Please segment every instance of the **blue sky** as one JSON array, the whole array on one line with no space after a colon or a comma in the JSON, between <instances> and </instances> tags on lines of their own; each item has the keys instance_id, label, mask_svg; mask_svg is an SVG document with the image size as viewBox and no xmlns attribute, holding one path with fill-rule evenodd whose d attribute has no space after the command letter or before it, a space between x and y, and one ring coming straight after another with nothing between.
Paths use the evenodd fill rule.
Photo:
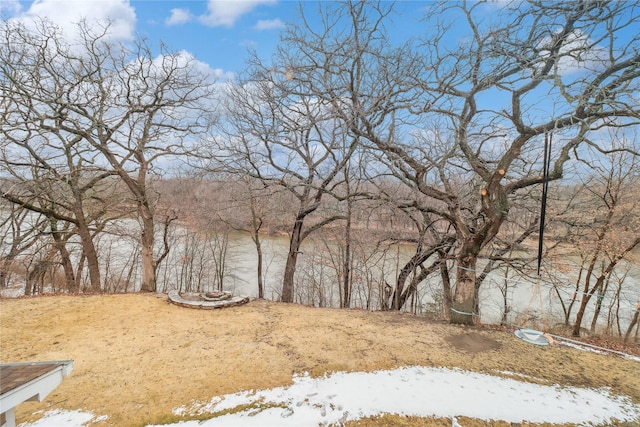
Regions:
<instances>
[{"instance_id":1,"label":"blue sky","mask_svg":"<svg viewBox=\"0 0 640 427\"><path fill-rule=\"evenodd\" d=\"M286 24L297 19L298 1L256 0L212 0L206 1L184 0L30 0L0 0L2 18L19 18L32 21L37 16L45 16L63 28L71 28L71 24L84 16L93 19L112 19L115 34L124 41L130 40L136 35L145 36L153 46L161 40L173 51L186 51L222 74L239 72L244 68L248 48L254 48L262 58L268 58L277 44L280 32ZM395 18L394 32L400 33L416 27L420 15L419 10L425 2L401 2L398 9L402 13ZM312 13L318 3L304 2L305 7Z\"/></svg>"},{"instance_id":2,"label":"blue sky","mask_svg":"<svg viewBox=\"0 0 640 427\"><path fill-rule=\"evenodd\" d=\"M299 19L298 1L282 0L0 0L0 15L3 19L12 18L31 22L39 16L46 17L64 30L73 31L75 23L84 17L90 21L111 19L113 36L124 42L131 41L138 35L147 38L152 47L163 41L172 52L184 51L194 56L213 70L214 75L223 78L242 71L245 67L249 48L254 48L266 63L276 47L281 33L287 23L292 23ZM434 28L434 23L421 22L428 1L399 0L395 5L392 20L385 23L388 36L398 40L424 35ZM563 76L570 79L580 77L580 68L589 62L573 63L565 59L561 64ZM451 45L464 40L468 33L462 22L454 22L454 29L447 40ZM490 21L502 4L498 1L485 4L475 12ZM310 21L318 20L318 2L310 0L301 2ZM636 33L634 28L630 26L620 33L621 38L614 43L620 46L630 43ZM549 106L534 98L530 103L532 112L546 117ZM544 87L533 94L547 99L551 93L544 93ZM492 91L488 101L504 102ZM604 47L596 46L591 56L603 52ZM575 39L578 44L587 40L578 34Z\"/></svg>"}]
</instances>

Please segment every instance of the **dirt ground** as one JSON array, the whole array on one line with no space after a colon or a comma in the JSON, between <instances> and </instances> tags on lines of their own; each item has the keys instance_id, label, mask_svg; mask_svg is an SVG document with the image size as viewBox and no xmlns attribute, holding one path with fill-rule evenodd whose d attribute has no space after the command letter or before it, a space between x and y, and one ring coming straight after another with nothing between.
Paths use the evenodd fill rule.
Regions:
<instances>
[{"instance_id":1,"label":"dirt ground","mask_svg":"<svg viewBox=\"0 0 640 427\"><path fill-rule=\"evenodd\" d=\"M175 422L181 419L171 409L192 403L209 401L213 396L245 390L269 388L292 384L292 374L308 372L314 377L335 371L369 371L411 365L453 367L520 379L525 374L528 381L584 387L610 387L614 393L622 393L640 403L640 363L617 356L597 354L559 345L541 347L528 344L516 338L511 331L453 326L408 314L315 308L257 300L243 306L217 310L196 310L168 304L166 295L123 294L87 296L54 296L0 300L0 362L10 362L73 359L74 370L43 403L25 403L17 407L18 422L34 420L43 415L37 411L54 409L83 410L109 417L99 425L130 426ZM443 419L422 419L414 417L385 416L377 419L361 420L353 425L446 426L450 421ZM465 419L465 426L507 425Z\"/></svg>"}]
</instances>

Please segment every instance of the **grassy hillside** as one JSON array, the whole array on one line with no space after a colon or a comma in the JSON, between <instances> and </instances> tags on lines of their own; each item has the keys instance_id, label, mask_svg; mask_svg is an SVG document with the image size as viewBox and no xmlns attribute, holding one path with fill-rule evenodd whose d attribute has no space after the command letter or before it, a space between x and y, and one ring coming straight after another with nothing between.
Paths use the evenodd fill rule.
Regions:
<instances>
[{"instance_id":1,"label":"grassy hillside","mask_svg":"<svg viewBox=\"0 0 640 427\"><path fill-rule=\"evenodd\" d=\"M452 326L401 313L374 313L356 310L321 309L256 300L244 306L214 311L194 310L168 304L165 295L121 294L88 296L55 296L0 300L0 340L1 362L74 359L74 372L42 403L26 403L19 406L16 414L19 421L33 420L42 415L35 411L52 409L85 410L108 417L104 424L120 426L177 421L171 409L198 401L208 401L214 396L243 390L268 388L291 384L292 374L306 372L315 377L331 371L367 371L411 365L454 367L516 378L525 375L542 383L587 387L611 387L613 392L628 395L640 403L639 363L621 357L591 353L564 346L537 347L519 340L509 331ZM378 420L360 420L359 425L447 425L445 420L414 419L410 417L385 417ZM488 424L466 420L465 426Z\"/></svg>"}]
</instances>

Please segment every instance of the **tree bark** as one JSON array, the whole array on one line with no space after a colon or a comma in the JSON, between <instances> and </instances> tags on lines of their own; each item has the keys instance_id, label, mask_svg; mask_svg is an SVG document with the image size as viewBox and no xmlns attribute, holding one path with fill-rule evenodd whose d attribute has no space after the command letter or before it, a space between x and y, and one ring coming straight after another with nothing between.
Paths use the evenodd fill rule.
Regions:
<instances>
[{"instance_id":1,"label":"tree bark","mask_svg":"<svg viewBox=\"0 0 640 427\"><path fill-rule=\"evenodd\" d=\"M342 308L349 308L351 304L351 262L352 264L351 255L351 231L352 209L352 200L347 200L347 218L345 234L345 246L343 264L343 281L342 285L343 289Z\"/></svg>"},{"instance_id":2,"label":"tree bark","mask_svg":"<svg viewBox=\"0 0 640 427\"><path fill-rule=\"evenodd\" d=\"M252 239L254 243L257 255L257 276L258 298L263 299L264 297L263 270L263 255L260 237L260 232L263 222L262 218L259 214L256 198L250 188L249 192L252 229Z\"/></svg>"},{"instance_id":3,"label":"tree bark","mask_svg":"<svg viewBox=\"0 0 640 427\"><path fill-rule=\"evenodd\" d=\"M628 327L624 337L624 343L626 344L628 341L630 336L633 329L638 323L640 319L640 305L639 303L636 310L633 318L631 322Z\"/></svg>"},{"instance_id":4,"label":"tree bark","mask_svg":"<svg viewBox=\"0 0 640 427\"><path fill-rule=\"evenodd\" d=\"M141 245L141 257L142 269L141 292L156 292L156 271L154 255L154 244L155 240L154 231L154 222L152 214L148 208L146 209L141 206L139 211L142 222Z\"/></svg>"},{"instance_id":5,"label":"tree bark","mask_svg":"<svg viewBox=\"0 0 640 427\"><path fill-rule=\"evenodd\" d=\"M89 273L90 285L92 292L101 292L101 276L97 253L90 230L85 221L82 209L81 208L75 212L77 223L77 231L82 243L83 253L86 258Z\"/></svg>"},{"instance_id":6,"label":"tree bark","mask_svg":"<svg viewBox=\"0 0 640 427\"><path fill-rule=\"evenodd\" d=\"M71 262L70 255L66 247L66 243L61 237L59 233L54 230L52 234L54 240L56 249L57 249L60 255L60 262L62 266L65 277L65 285L67 291L72 292L78 292L78 281L76 276L74 275L73 266ZM52 282L53 285L53 279Z\"/></svg>"},{"instance_id":7,"label":"tree bark","mask_svg":"<svg viewBox=\"0 0 640 427\"><path fill-rule=\"evenodd\" d=\"M451 280L450 278L449 271L446 260L444 258L444 253L440 252L442 260L439 265L440 272L440 276L442 280L443 292L444 307L445 313L445 318L450 319L452 304Z\"/></svg>"},{"instance_id":8,"label":"tree bark","mask_svg":"<svg viewBox=\"0 0 640 427\"><path fill-rule=\"evenodd\" d=\"M285 269L282 289L281 300L283 302L290 303L294 303L294 278L299 251L302 239L302 230L304 217L297 216L291 235L289 249Z\"/></svg>"},{"instance_id":9,"label":"tree bark","mask_svg":"<svg viewBox=\"0 0 640 427\"><path fill-rule=\"evenodd\" d=\"M476 267L477 263L477 256L472 254L466 254L463 252L457 259L457 265L458 267L455 293L452 302L450 323L456 324L473 325L475 322L474 316L475 298Z\"/></svg>"}]
</instances>

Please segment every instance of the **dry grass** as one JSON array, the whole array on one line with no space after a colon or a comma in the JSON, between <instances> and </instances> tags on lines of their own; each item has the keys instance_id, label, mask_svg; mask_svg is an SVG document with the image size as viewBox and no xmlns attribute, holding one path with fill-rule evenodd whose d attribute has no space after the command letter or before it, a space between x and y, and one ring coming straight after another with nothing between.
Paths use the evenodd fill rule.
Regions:
<instances>
[{"instance_id":1,"label":"dry grass","mask_svg":"<svg viewBox=\"0 0 640 427\"><path fill-rule=\"evenodd\" d=\"M214 396L243 390L268 388L291 384L292 374L306 372L319 376L328 371L362 371L393 368L408 365L453 367L501 375L506 371L532 377L541 383L588 387L611 387L613 392L629 395L636 402L640 402L639 363L618 357L595 354L561 346L539 347L526 344L507 332L452 326L401 313L375 313L353 310L321 309L256 300L244 306L214 311L195 310L167 304L165 296L137 294L87 296L54 296L0 301L0 341L2 362L75 359L74 372L42 403L25 403L16 408L19 421L34 420L34 411L58 408L88 410L97 415L108 415L105 425L127 426L176 421L171 409L198 401L208 401ZM363 420L353 425L443 425L444 420L386 416L382 418ZM468 426L491 424L466 420Z\"/></svg>"}]
</instances>

